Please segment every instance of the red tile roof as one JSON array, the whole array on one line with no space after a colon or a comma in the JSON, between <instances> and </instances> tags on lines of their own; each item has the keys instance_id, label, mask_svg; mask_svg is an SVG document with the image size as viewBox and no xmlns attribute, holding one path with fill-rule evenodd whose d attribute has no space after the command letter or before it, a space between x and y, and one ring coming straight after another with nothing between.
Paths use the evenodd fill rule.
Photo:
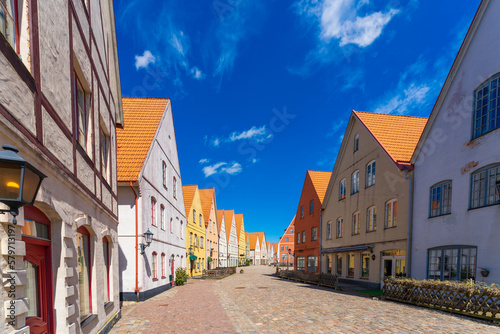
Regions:
<instances>
[{"instance_id":1,"label":"red tile roof","mask_svg":"<svg viewBox=\"0 0 500 334\"><path fill-rule=\"evenodd\" d=\"M184 201L185 203L186 217L189 217L196 190L197 189L197 185L184 185L182 186Z\"/></svg>"},{"instance_id":2,"label":"red tile roof","mask_svg":"<svg viewBox=\"0 0 500 334\"><path fill-rule=\"evenodd\" d=\"M165 110L169 102L169 99L163 98L122 98L124 121L125 127L117 127L116 131L117 147L117 182L137 181L140 173Z\"/></svg>"},{"instance_id":3,"label":"red tile roof","mask_svg":"<svg viewBox=\"0 0 500 334\"><path fill-rule=\"evenodd\" d=\"M234 210L226 210L224 211L224 215L226 230L226 235L228 243L229 243L231 229L233 216L234 214Z\"/></svg>"},{"instance_id":4,"label":"red tile roof","mask_svg":"<svg viewBox=\"0 0 500 334\"><path fill-rule=\"evenodd\" d=\"M247 234L249 238L250 249L253 250L257 249L256 248L258 238L258 234L256 233L247 233Z\"/></svg>"},{"instance_id":5,"label":"red tile roof","mask_svg":"<svg viewBox=\"0 0 500 334\"><path fill-rule=\"evenodd\" d=\"M237 233L238 242L239 242L241 231L242 225L244 229L244 225L243 214L235 214L235 218Z\"/></svg>"},{"instance_id":6,"label":"red tile roof","mask_svg":"<svg viewBox=\"0 0 500 334\"><path fill-rule=\"evenodd\" d=\"M314 187L319 198L321 203L323 203L323 201L331 176L332 172L318 171L313 171L309 170L307 171L312 181Z\"/></svg>"},{"instance_id":7,"label":"red tile roof","mask_svg":"<svg viewBox=\"0 0 500 334\"><path fill-rule=\"evenodd\" d=\"M366 112L354 111L353 112L361 122L368 130L393 160L396 164L405 163L409 163L427 122L427 118L420 117L382 114Z\"/></svg>"}]
</instances>

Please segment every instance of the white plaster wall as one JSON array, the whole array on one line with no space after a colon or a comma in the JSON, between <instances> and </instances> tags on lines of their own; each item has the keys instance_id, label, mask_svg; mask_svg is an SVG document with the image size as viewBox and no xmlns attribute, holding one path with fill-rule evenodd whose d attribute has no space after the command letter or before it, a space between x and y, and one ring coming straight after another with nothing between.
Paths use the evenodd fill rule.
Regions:
<instances>
[{"instance_id":1,"label":"white plaster wall","mask_svg":"<svg viewBox=\"0 0 500 334\"><path fill-rule=\"evenodd\" d=\"M489 276L483 279L477 269L476 280L480 281L500 283L500 262L497 257L500 252L498 240L500 233L500 205L469 210L471 183L471 173L489 164L500 162L499 144L500 140L500 129L496 130L476 139L471 144L473 111L472 103L474 90L488 78L500 71L498 56L500 52L500 35L490 33L499 29L500 25L496 15L500 10L500 2L491 0L489 6L451 85L450 90L446 96L415 166L414 217L412 267L412 276L423 280L427 275L427 254L429 248L451 245L466 245L477 246L477 267L487 268L490 272ZM429 219L430 187L436 183L448 179L452 179L452 214ZM462 174L461 169L470 162L477 162L477 166Z\"/></svg>"},{"instance_id":2,"label":"white plaster wall","mask_svg":"<svg viewBox=\"0 0 500 334\"><path fill-rule=\"evenodd\" d=\"M237 265L238 257L238 241L237 236L235 218L233 214L232 218L231 229L229 237L228 250L230 257L230 261L229 266L235 266Z\"/></svg>"},{"instance_id":3,"label":"white plaster wall","mask_svg":"<svg viewBox=\"0 0 500 334\"><path fill-rule=\"evenodd\" d=\"M219 237L219 266L222 267L227 267L227 256L228 252L227 248L228 244L227 239L225 224L225 219L223 214L222 219L222 221L218 223L221 224L221 229Z\"/></svg>"}]
</instances>

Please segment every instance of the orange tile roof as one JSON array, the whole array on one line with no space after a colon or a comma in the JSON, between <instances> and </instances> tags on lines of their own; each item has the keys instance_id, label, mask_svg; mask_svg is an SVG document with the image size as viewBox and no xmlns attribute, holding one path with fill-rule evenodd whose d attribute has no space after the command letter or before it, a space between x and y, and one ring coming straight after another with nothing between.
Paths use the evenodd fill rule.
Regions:
<instances>
[{"instance_id":1,"label":"orange tile roof","mask_svg":"<svg viewBox=\"0 0 500 334\"><path fill-rule=\"evenodd\" d=\"M182 187L184 200L186 213L186 217L189 217L190 213L195 194L196 193L197 185L183 185Z\"/></svg>"},{"instance_id":2,"label":"orange tile roof","mask_svg":"<svg viewBox=\"0 0 500 334\"><path fill-rule=\"evenodd\" d=\"M267 249L269 249L270 243L269 241L266 241L266 245Z\"/></svg>"},{"instance_id":3,"label":"orange tile roof","mask_svg":"<svg viewBox=\"0 0 500 334\"><path fill-rule=\"evenodd\" d=\"M257 235L259 238L259 240L261 248L262 250L262 242L264 241L265 237L265 233L263 232L252 232L251 234Z\"/></svg>"},{"instance_id":4,"label":"orange tile roof","mask_svg":"<svg viewBox=\"0 0 500 334\"><path fill-rule=\"evenodd\" d=\"M208 225L210 217L210 213L212 205L214 193L215 192L214 188L209 188L211 189L199 189L200 198L204 217L205 221L205 225Z\"/></svg>"},{"instance_id":5,"label":"orange tile roof","mask_svg":"<svg viewBox=\"0 0 500 334\"><path fill-rule=\"evenodd\" d=\"M238 241L239 241L241 232L241 227L243 226L244 228L243 219L243 214L235 214L235 220L236 224L237 234Z\"/></svg>"},{"instance_id":6,"label":"orange tile roof","mask_svg":"<svg viewBox=\"0 0 500 334\"><path fill-rule=\"evenodd\" d=\"M217 210L218 227L219 231L219 236L221 232L222 223L224 214L224 210ZM227 230L226 233L227 235Z\"/></svg>"},{"instance_id":7,"label":"orange tile roof","mask_svg":"<svg viewBox=\"0 0 500 334\"><path fill-rule=\"evenodd\" d=\"M396 163L409 163L423 131L428 119L423 117L382 114L366 112L352 111L357 117L379 143L392 159Z\"/></svg>"},{"instance_id":8,"label":"orange tile roof","mask_svg":"<svg viewBox=\"0 0 500 334\"><path fill-rule=\"evenodd\" d=\"M258 234L256 233L249 233L247 234L249 238L250 248L251 249L255 250L257 244Z\"/></svg>"},{"instance_id":9,"label":"orange tile roof","mask_svg":"<svg viewBox=\"0 0 500 334\"><path fill-rule=\"evenodd\" d=\"M314 171L308 170L307 172L309 175L312 181L314 187L319 198L321 203L323 203L323 202L328 185L331 177L332 172L318 171ZM294 222L295 216L292 221Z\"/></svg>"},{"instance_id":10,"label":"orange tile roof","mask_svg":"<svg viewBox=\"0 0 500 334\"><path fill-rule=\"evenodd\" d=\"M224 211L224 215L226 230L226 235L228 243L229 243L231 229L233 216L234 214L234 210L226 210Z\"/></svg>"},{"instance_id":11,"label":"orange tile roof","mask_svg":"<svg viewBox=\"0 0 500 334\"><path fill-rule=\"evenodd\" d=\"M137 181L140 173L165 110L169 102L169 99L163 98L122 98L124 121L124 127L117 127L116 131L117 147L117 182Z\"/></svg>"}]
</instances>

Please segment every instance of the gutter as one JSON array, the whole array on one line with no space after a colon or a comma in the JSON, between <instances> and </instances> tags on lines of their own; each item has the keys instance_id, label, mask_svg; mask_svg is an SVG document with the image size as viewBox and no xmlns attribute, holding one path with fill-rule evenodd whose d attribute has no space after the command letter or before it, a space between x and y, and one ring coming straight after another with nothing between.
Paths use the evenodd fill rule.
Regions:
<instances>
[{"instance_id":1,"label":"gutter","mask_svg":"<svg viewBox=\"0 0 500 334\"><path fill-rule=\"evenodd\" d=\"M130 186L134 194L135 198L135 225L136 229L135 238L135 250L136 248L135 257L136 262L135 275L135 291L137 295L137 301L139 301L139 297L138 278L138 252L139 254L138 245L138 196L133 186L132 181L130 181Z\"/></svg>"},{"instance_id":2,"label":"gutter","mask_svg":"<svg viewBox=\"0 0 500 334\"><path fill-rule=\"evenodd\" d=\"M407 257L406 261L407 265L407 270L406 277L409 278L411 277L411 261L412 247L413 213L413 191L414 177L408 177L409 170L405 170L405 174L404 176L409 182L409 200L408 207L408 222L407 245Z\"/></svg>"}]
</instances>

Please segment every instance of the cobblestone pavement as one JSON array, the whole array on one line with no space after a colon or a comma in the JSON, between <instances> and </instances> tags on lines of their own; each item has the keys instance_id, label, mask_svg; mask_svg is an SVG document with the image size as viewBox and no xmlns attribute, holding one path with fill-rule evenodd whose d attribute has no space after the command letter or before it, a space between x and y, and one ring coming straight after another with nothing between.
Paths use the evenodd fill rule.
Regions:
<instances>
[{"instance_id":1,"label":"cobblestone pavement","mask_svg":"<svg viewBox=\"0 0 500 334\"><path fill-rule=\"evenodd\" d=\"M169 290L143 303L125 303L122 309L122 319L116 324L111 333L289 333L458 333L500 333L500 327L484 322L442 312L386 301L376 300L300 283L279 279L273 276L274 268L262 266L244 267L244 274L236 274L221 280L190 280L187 285Z\"/></svg>"}]
</instances>

